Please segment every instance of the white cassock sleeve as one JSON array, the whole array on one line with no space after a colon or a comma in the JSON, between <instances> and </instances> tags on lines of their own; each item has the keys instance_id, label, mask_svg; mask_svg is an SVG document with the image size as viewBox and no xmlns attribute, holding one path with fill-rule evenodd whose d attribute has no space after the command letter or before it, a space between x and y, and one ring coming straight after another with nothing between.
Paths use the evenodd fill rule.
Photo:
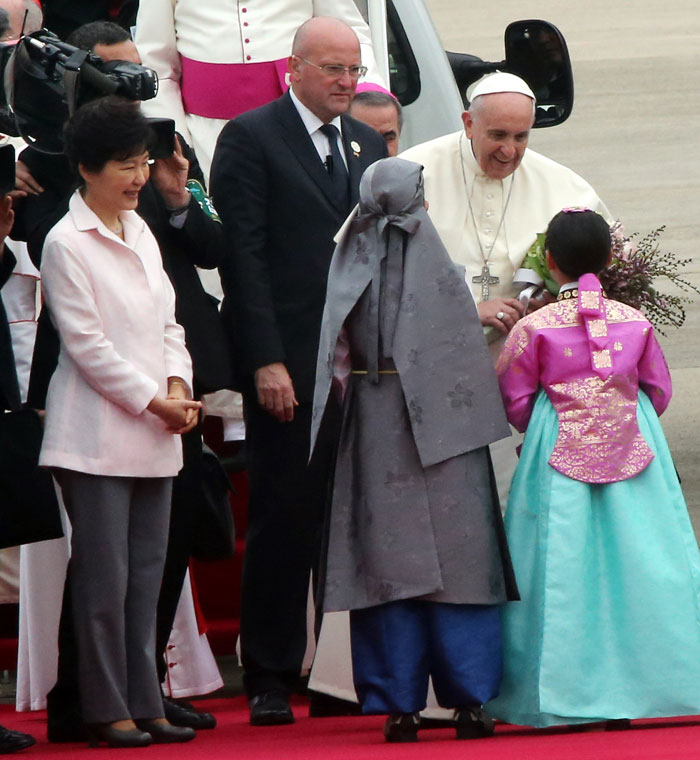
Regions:
<instances>
[{"instance_id":1,"label":"white cassock sleeve","mask_svg":"<svg viewBox=\"0 0 700 760\"><path fill-rule=\"evenodd\" d=\"M175 26L175 8L176 0L149 0L140 3L136 24L135 43L145 65L155 70L159 78L159 91L156 98L148 102L148 115L175 119L176 129L189 145L193 143L187 126L180 88L181 70L180 59L177 47L177 38Z\"/></svg>"}]
</instances>

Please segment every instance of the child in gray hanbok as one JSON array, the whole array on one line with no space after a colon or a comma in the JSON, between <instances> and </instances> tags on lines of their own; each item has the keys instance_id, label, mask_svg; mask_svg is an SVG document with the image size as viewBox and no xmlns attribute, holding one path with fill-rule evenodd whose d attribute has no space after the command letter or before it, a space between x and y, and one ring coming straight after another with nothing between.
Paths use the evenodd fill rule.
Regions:
<instances>
[{"instance_id":1,"label":"child in gray hanbok","mask_svg":"<svg viewBox=\"0 0 700 760\"><path fill-rule=\"evenodd\" d=\"M373 164L361 180L359 209L342 235L331 265L318 359L312 438L313 442L333 383L343 390L343 425L338 451L322 588L324 611L350 610L354 684L364 713L389 713L384 733L388 741L416 741L419 711L425 707L429 675L440 706L456 709L458 737L489 735L494 727L480 707L497 693L501 675L499 604L517 597L487 445L509 434L495 376L476 309L461 268L452 263L425 211L421 166L394 157Z\"/></svg>"}]
</instances>

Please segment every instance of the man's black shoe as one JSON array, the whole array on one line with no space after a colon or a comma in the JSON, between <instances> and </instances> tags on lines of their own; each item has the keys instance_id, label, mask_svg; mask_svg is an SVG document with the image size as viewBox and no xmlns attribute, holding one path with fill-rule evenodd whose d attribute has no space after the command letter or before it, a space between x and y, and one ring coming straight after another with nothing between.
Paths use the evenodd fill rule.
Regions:
<instances>
[{"instance_id":1,"label":"man's black shoe","mask_svg":"<svg viewBox=\"0 0 700 760\"><path fill-rule=\"evenodd\" d=\"M7 754L19 751L27 748L35 744L36 740L30 735L22 732L6 729L0 725L0 754Z\"/></svg>"},{"instance_id":2,"label":"man's black shoe","mask_svg":"<svg viewBox=\"0 0 700 760\"><path fill-rule=\"evenodd\" d=\"M294 717L286 693L281 690L272 690L255 696L249 699L250 715L250 724L259 726L280 725L294 723Z\"/></svg>"},{"instance_id":3,"label":"man's black shoe","mask_svg":"<svg viewBox=\"0 0 700 760\"><path fill-rule=\"evenodd\" d=\"M197 712L188 702L186 705L175 702L165 698L163 702L165 718L174 726L183 727L190 727L196 730L209 729L213 729L216 725L216 719L213 714L205 712Z\"/></svg>"}]
</instances>

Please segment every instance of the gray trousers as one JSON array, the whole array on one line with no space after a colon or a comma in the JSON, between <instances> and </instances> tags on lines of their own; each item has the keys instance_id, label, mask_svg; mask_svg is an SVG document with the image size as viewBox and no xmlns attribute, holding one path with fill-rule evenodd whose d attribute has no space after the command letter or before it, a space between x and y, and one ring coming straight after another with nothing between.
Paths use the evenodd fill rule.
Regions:
<instances>
[{"instance_id":1,"label":"gray trousers","mask_svg":"<svg viewBox=\"0 0 700 760\"><path fill-rule=\"evenodd\" d=\"M74 621L78 651L78 672L84 723L108 723L125 719L149 719L163 717L162 695L155 667L155 637L156 609L167 545L172 478L140 478L104 476L61 470L57 475L72 528L72 552L70 566Z\"/></svg>"}]
</instances>

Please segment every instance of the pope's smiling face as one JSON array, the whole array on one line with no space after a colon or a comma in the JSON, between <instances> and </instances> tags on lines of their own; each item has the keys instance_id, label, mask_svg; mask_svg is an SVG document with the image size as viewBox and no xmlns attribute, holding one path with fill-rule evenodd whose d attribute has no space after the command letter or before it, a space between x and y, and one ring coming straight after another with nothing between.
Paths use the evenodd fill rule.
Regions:
<instances>
[{"instance_id":1,"label":"pope's smiling face","mask_svg":"<svg viewBox=\"0 0 700 760\"><path fill-rule=\"evenodd\" d=\"M480 167L488 177L495 179L503 179L513 173L520 163L528 143L529 135L534 121L533 100L527 96L519 93L494 93L480 96L474 100L469 110L462 115L467 136L472 142L473 152Z\"/></svg>"}]
</instances>

